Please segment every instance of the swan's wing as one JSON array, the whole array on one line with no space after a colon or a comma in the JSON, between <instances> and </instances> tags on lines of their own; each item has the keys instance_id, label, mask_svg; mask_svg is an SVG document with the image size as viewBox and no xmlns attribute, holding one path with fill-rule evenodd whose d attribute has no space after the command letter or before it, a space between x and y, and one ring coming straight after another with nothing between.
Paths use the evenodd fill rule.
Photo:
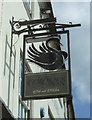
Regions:
<instances>
[{"instance_id":1,"label":"swan's wing","mask_svg":"<svg viewBox=\"0 0 92 120\"><path fill-rule=\"evenodd\" d=\"M50 52L50 50L46 47L44 43L42 43L43 48L47 51Z\"/></svg>"},{"instance_id":2,"label":"swan's wing","mask_svg":"<svg viewBox=\"0 0 92 120\"><path fill-rule=\"evenodd\" d=\"M40 54L43 52L38 51L35 47L33 43L32 42L32 47L34 51Z\"/></svg>"},{"instance_id":3,"label":"swan's wing","mask_svg":"<svg viewBox=\"0 0 92 120\"><path fill-rule=\"evenodd\" d=\"M39 46L39 48L44 54L46 52L43 47Z\"/></svg>"},{"instance_id":4,"label":"swan's wing","mask_svg":"<svg viewBox=\"0 0 92 120\"><path fill-rule=\"evenodd\" d=\"M34 50L34 49L29 46L29 49L33 54L38 55L40 54Z\"/></svg>"}]
</instances>

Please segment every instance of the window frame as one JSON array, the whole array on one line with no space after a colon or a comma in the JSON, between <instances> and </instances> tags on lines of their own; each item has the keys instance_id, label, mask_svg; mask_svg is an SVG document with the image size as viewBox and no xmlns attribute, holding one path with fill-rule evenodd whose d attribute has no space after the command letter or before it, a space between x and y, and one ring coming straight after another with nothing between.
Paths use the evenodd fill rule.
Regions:
<instances>
[{"instance_id":1,"label":"window frame","mask_svg":"<svg viewBox=\"0 0 92 120\"><path fill-rule=\"evenodd\" d=\"M27 101L22 101L21 90L20 90L22 85L21 86L22 76L21 76L21 72L22 70L21 70L21 65L23 60L22 58L23 58L23 53L22 50L20 49L20 62L19 63L20 63L20 75L19 75L20 77L19 77L19 105L18 106L19 106L18 108L20 109L18 110L18 116L19 118L24 118L27 119L27 118L30 118L30 105L32 105L30 104L31 101L30 100L27 100ZM31 69L28 63L27 63L27 61L26 61L26 70L27 70L27 72L32 72ZM21 112L20 111L22 111L23 113L21 114ZM23 109L25 109L23 110ZM20 107L21 106L21 107ZM23 111L24 111L24 112Z\"/></svg>"}]
</instances>

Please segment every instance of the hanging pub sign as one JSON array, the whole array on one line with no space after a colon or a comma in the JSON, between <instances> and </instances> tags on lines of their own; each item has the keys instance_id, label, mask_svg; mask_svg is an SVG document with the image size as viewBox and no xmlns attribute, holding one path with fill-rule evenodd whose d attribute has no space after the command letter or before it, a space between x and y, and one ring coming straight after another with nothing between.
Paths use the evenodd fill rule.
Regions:
<instances>
[{"instance_id":1,"label":"hanging pub sign","mask_svg":"<svg viewBox=\"0 0 92 120\"><path fill-rule=\"evenodd\" d=\"M27 33L27 35L24 35L23 46L23 65L22 84L22 98L23 100L32 99L41 99L54 98L58 97L67 96L71 94L71 82L70 63L70 50L69 30L66 30L66 28L77 27L82 25L78 24L71 24L73 23L65 24L57 24L56 22L56 18L51 18L32 20L16 21L15 22L14 17L12 17L12 22L10 19L11 31L12 29L11 36L12 36L11 41L11 54L12 56L12 51L13 35L16 34L19 36L20 34ZM57 44L58 45L60 49L60 45L64 46L60 43L60 39L59 34L66 34L67 36L67 52L63 50L59 49L58 50L53 47L52 47L51 43ZM28 71L26 71L26 64L27 64L31 67L32 64L30 63L33 63L37 65L41 68L51 71L52 72L36 73L28 73ZM65 61L68 60L68 70L65 70ZM34 42L36 42L38 45L38 49L34 44ZM37 42L41 42L41 44L39 44ZM56 71L59 69L61 69L60 71Z\"/></svg>"},{"instance_id":2,"label":"hanging pub sign","mask_svg":"<svg viewBox=\"0 0 92 120\"><path fill-rule=\"evenodd\" d=\"M29 36L31 35L24 35L23 54L23 83L22 96L23 100L32 99L46 99L51 98L64 97L70 95L70 86L69 71L64 69L65 65L64 61L67 59L67 53L64 51L59 51L51 47L49 43L52 41L56 42L56 44L60 45L59 38L55 37L51 38L46 38L48 39L44 42L38 43L36 42L35 44L27 41ZM26 62L28 63L31 68L32 66L31 62L32 63L36 64L40 67L51 71L47 72L33 73L26 71ZM61 70L58 70L58 68L61 68ZM33 71L35 72L34 69ZM37 46L38 44L38 48ZM30 40L31 42L31 39Z\"/></svg>"},{"instance_id":3,"label":"hanging pub sign","mask_svg":"<svg viewBox=\"0 0 92 120\"><path fill-rule=\"evenodd\" d=\"M24 99L43 99L52 98L61 97L68 96L70 94L69 81L68 71L64 70L60 71L50 72L37 73L33 73L25 74L24 85Z\"/></svg>"}]
</instances>

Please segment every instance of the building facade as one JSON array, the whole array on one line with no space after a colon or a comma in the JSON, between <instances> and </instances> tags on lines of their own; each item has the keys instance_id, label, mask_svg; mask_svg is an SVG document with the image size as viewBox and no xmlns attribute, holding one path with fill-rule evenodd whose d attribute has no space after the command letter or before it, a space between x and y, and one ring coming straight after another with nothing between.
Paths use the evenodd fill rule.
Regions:
<instances>
[{"instance_id":1,"label":"building facade","mask_svg":"<svg viewBox=\"0 0 92 120\"><path fill-rule=\"evenodd\" d=\"M26 33L24 33L20 35L13 35L12 32L10 21L11 20L12 22L12 19L19 21L29 20L42 19L53 17L53 11L50 0L48 4L48 2L39 2L39 0L33 0L35 1L27 0L23 0L11 2L7 2L3 0L1 0L0 5L0 51L1 51L0 58L0 105L0 112L1 110L0 117L3 118L47 118L51 119L58 118L62 118L66 119L68 116L67 107L67 103L66 98L47 99L37 100L31 100L23 101L21 96L22 76L22 68L23 50L23 35ZM47 71L37 65L32 63L30 66L26 61L26 70L29 72L34 72L32 73L39 72L45 72ZM48 11L50 10L51 12Z\"/></svg>"}]
</instances>

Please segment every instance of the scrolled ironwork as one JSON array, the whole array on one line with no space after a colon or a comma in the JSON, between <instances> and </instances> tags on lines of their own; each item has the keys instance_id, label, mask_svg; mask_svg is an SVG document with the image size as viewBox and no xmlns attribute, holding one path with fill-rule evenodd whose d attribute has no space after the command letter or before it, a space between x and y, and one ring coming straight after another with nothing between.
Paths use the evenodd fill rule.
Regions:
<instances>
[{"instance_id":1,"label":"scrolled ironwork","mask_svg":"<svg viewBox=\"0 0 92 120\"><path fill-rule=\"evenodd\" d=\"M55 26L56 31L57 29L61 29L62 32L63 30L64 32L65 28L75 27L82 26L79 24L70 24L71 22L68 24L56 24L56 18L52 18L52 19L47 18L45 19L31 20L24 20L20 21L22 20L16 21L15 22L13 18L13 21L10 21L10 23L13 29L13 34L18 34L19 35L23 33L28 32L29 35L30 33L35 36L37 34L34 34L34 32L46 30L50 30L49 24L50 25L54 24ZM41 26L39 28L35 28L34 26L38 26L37 25ZM58 34L57 31L56 34ZM29 28L30 26L30 30Z\"/></svg>"}]
</instances>

